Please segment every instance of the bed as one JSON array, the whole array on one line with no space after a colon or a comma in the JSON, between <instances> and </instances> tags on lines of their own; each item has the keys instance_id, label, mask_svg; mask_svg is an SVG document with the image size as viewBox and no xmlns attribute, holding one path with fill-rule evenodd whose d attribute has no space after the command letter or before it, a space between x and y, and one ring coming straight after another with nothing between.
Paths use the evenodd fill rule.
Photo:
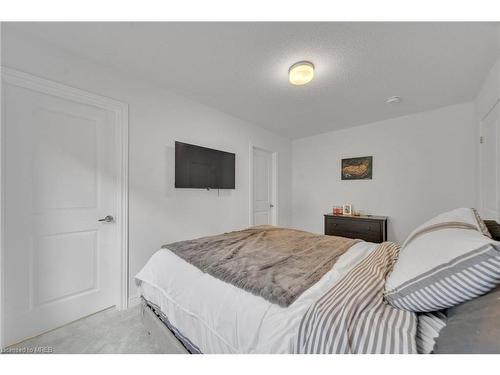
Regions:
<instances>
[{"instance_id":1,"label":"bed","mask_svg":"<svg viewBox=\"0 0 500 375\"><path fill-rule=\"evenodd\" d=\"M266 298L213 275L198 264L193 264L179 256L167 245L156 252L135 278L142 301L142 314L149 331L163 340L167 339L175 346L178 353L349 353L353 352L370 353L417 353L418 313L397 309L381 301L385 280L398 256L398 246L390 243L378 244L355 240L345 251L336 258L332 266L316 281L287 305ZM325 313L321 310L328 300L336 300L345 299L342 308L335 313L343 318L332 324L332 312ZM369 269L377 273L364 278L356 274ZM322 337L316 338L326 325L331 328ZM307 327L316 318L314 331ZM371 306L367 306L366 300L373 301ZM353 320L359 321L358 325L351 325ZM347 283L351 278L357 282ZM378 269L374 266L376 260Z\"/></svg>"},{"instance_id":2,"label":"bed","mask_svg":"<svg viewBox=\"0 0 500 375\"><path fill-rule=\"evenodd\" d=\"M162 249L153 255L148 267L143 269L136 277L141 280L139 290L142 297L151 306L159 307L164 317L168 317L169 323L196 344L198 351L205 353L289 353L291 344L300 323L302 317L311 304L327 291L331 285L374 249L377 245L366 242L359 242L352 247L321 280L300 296L298 300L287 308L283 308L264 299L220 280L202 271L178 257L167 249Z\"/></svg>"}]
</instances>

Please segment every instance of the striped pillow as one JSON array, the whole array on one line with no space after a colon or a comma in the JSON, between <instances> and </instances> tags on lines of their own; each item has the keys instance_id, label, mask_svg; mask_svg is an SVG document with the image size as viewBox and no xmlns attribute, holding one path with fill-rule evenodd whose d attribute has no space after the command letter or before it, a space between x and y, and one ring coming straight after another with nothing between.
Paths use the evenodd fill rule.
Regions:
<instances>
[{"instance_id":1,"label":"striped pillow","mask_svg":"<svg viewBox=\"0 0 500 375\"><path fill-rule=\"evenodd\" d=\"M457 228L477 230L491 238L487 228L475 209L471 208L459 208L443 213L429 220L417 228L408 236L403 245L404 248L412 239L421 234L443 228L444 227L453 227ZM483 226L486 230L484 232Z\"/></svg>"},{"instance_id":2,"label":"striped pillow","mask_svg":"<svg viewBox=\"0 0 500 375\"><path fill-rule=\"evenodd\" d=\"M437 230L426 231L410 240L402 250L393 271L385 283L385 300L393 306L401 309L418 312L424 312L445 309L475 298L488 292L500 283L500 243L482 235L479 231L454 227L446 228L442 227Z\"/></svg>"},{"instance_id":3,"label":"striped pillow","mask_svg":"<svg viewBox=\"0 0 500 375\"><path fill-rule=\"evenodd\" d=\"M418 321L416 342L418 354L429 354L433 352L436 341L441 331L446 325L447 317L443 311L437 311L433 312L427 312L418 314Z\"/></svg>"}]
</instances>

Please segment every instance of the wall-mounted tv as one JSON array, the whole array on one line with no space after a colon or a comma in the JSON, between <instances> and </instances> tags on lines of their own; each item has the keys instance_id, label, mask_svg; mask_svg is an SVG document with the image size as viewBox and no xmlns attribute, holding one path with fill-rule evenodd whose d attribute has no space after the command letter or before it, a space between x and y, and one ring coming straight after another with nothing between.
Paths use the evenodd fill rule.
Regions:
<instances>
[{"instance_id":1,"label":"wall-mounted tv","mask_svg":"<svg viewBox=\"0 0 500 375\"><path fill-rule=\"evenodd\" d=\"M175 188L181 188L225 189L235 189L235 155L236 154L175 141Z\"/></svg>"}]
</instances>

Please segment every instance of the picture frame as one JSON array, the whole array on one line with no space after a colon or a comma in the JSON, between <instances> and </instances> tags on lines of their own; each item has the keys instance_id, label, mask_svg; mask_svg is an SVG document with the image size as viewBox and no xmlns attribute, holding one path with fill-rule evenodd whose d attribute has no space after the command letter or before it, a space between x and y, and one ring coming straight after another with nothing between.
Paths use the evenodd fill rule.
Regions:
<instances>
[{"instance_id":1,"label":"picture frame","mask_svg":"<svg viewBox=\"0 0 500 375\"><path fill-rule=\"evenodd\" d=\"M351 216L352 214L352 205L350 204L344 204L342 207L342 214L347 216Z\"/></svg>"},{"instance_id":2,"label":"picture frame","mask_svg":"<svg viewBox=\"0 0 500 375\"><path fill-rule=\"evenodd\" d=\"M373 156L366 156L362 157L347 158L341 159L341 180L371 180L373 173Z\"/></svg>"}]
</instances>

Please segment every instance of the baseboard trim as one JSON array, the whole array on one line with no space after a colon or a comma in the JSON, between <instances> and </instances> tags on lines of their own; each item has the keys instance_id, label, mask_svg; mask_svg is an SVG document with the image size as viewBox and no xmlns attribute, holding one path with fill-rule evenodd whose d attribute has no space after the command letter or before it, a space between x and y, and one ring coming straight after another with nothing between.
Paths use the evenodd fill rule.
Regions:
<instances>
[{"instance_id":1,"label":"baseboard trim","mask_svg":"<svg viewBox=\"0 0 500 375\"><path fill-rule=\"evenodd\" d=\"M137 296L133 296L129 297L128 302L128 308L131 308L139 305L141 300L139 295L135 295Z\"/></svg>"}]
</instances>

